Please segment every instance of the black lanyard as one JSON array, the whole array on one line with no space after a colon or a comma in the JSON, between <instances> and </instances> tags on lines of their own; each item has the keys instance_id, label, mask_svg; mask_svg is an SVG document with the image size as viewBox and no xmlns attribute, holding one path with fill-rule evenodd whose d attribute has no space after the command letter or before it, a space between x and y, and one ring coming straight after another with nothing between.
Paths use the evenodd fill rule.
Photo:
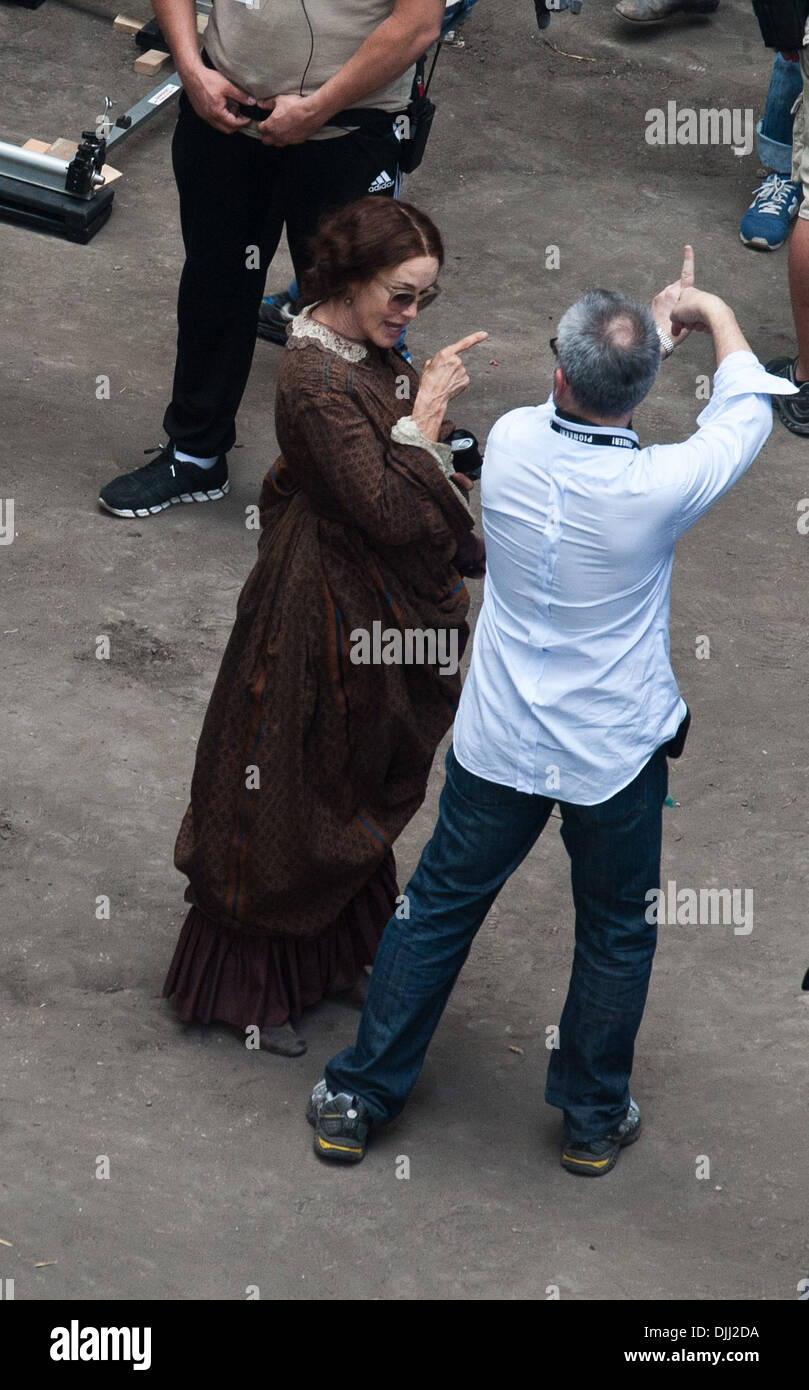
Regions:
<instances>
[{"instance_id":1,"label":"black lanyard","mask_svg":"<svg viewBox=\"0 0 809 1390\"><path fill-rule=\"evenodd\" d=\"M585 433L580 430L561 425L557 420L551 418L550 425L554 431L566 437L585 444L607 447L618 447L626 449L639 449L641 445L635 440L630 439L623 435L604 435L592 433Z\"/></svg>"}]
</instances>

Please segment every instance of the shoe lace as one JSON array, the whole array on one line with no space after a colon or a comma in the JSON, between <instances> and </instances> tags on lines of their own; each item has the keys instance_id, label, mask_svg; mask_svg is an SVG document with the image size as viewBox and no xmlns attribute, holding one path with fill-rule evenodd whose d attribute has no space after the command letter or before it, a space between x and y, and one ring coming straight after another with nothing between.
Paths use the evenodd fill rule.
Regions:
<instances>
[{"instance_id":1,"label":"shoe lace","mask_svg":"<svg viewBox=\"0 0 809 1390\"><path fill-rule=\"evenodd\" d=\"M754 203L758 203L757 211L763 213L780 214L792 196L792 186L791 182L780 177L776 174L771 174L754 192Z\"/></svg>"},{"instance_id":2,"label":"shoe lace","mask_svg":"<svg viewBox=\"0 0 809 1390\"><path fill-rule=\"evenodd\" d=\"M173 451L170 444L162 444L143 450L144 455L158 454L158 458L153 458L138 471L141 477L146 473L156 472L164 466L165 462L173 463Z\"/></svg>"}]
</instances>

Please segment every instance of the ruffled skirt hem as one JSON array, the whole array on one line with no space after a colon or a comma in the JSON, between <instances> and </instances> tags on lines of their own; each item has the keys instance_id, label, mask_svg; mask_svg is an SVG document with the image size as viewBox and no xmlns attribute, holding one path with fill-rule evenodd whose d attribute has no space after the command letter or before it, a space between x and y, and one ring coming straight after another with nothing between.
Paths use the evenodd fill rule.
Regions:
<instances>
[{"instance_id":1,"label":"ruffled skirt hem","mask_svg":"<svg viewBox=\"0 0 809 1390\"><path fill-rule=\"evenodd\" d=\"M307 939L276 935L256 936L217 924L196 907L191 908L184 923L162 992L183 1022L227 1022L242 1031L253 1024L262 1029L298 1020L305 1009L319 1002L325 995L352 988L365 965L372 964L387 921L394 912L398 890L394 860L391 852L364 887L319 937Z\"/></svg>"}]
</instances>

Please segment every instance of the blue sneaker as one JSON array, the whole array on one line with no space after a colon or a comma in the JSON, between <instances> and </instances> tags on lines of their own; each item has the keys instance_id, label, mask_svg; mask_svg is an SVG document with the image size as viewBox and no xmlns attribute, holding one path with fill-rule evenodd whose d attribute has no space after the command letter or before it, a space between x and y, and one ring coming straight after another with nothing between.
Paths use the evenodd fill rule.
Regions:
<instances>
[{"instance_id":1,"label":"blue sneaker","mask_svg":"<svg viewBox=\"0 0 809 1390\"><path fill-rule=\"evenodd\" d=\"M746 245L769 251L779 248L786 241L791 222L797 214L802 195L802 184L786 180L775 173L770 173L755 192L754 199L743 216L740 226L740 239Z\"/></svg>"},{"instance_id":2,"label":"blue sneaker","mask_svg":"<svg viewBox=\"0 0 809 1390\"><path fill-rule=\"evenodd\" d=\"M260 303L257 330L258 337L284 347L287 340L287 329L296 313L296 305L287 290L265 297Z\"/></svg>"}]
</instances>

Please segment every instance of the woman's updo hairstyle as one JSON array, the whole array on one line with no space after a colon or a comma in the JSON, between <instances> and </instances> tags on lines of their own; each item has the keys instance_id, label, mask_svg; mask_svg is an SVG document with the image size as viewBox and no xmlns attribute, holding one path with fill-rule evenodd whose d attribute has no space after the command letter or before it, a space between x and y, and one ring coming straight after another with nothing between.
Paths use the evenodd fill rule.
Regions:
<instances>
[{"instance_id":1,"label":"woman's updo hairstyle","mask_svg":"<svg viewBox=\"0 0 809 1390\"><path fill-rule=\"evenodd\" d=\"M350 284L368 282L381 270L420 256L433 256L443 265L444 251L441 235L431 219L412 204L373 194L348 204L322 221L308 245L311 267L302 277L302 303L309 304L344 295Z\"/></svg>"}]
</instances>

